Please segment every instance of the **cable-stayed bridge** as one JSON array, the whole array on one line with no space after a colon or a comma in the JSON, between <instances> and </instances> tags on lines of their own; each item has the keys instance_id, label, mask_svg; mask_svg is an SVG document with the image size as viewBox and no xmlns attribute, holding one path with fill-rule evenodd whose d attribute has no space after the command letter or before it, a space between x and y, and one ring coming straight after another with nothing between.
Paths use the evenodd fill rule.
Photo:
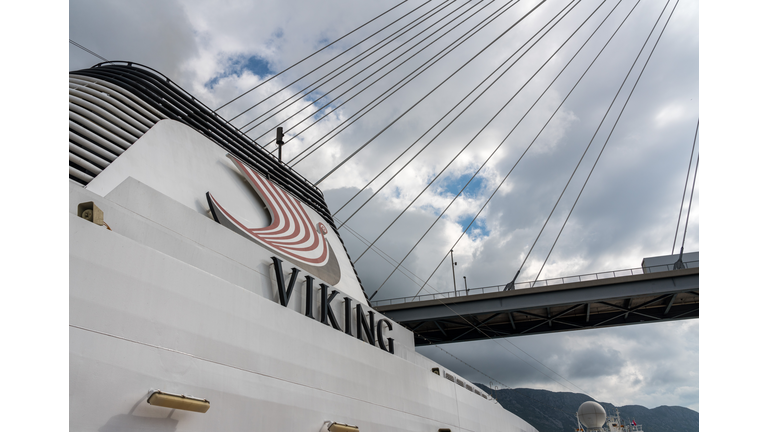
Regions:
<instances>
[{"instance_id":1,"label":"cable-stayed bridge","mask_svg":"<svg viewBox=\"0 0 768 432\"><path fill-rule=\"evenodd\" d=\"M506 290L504 285L378 301L373 303L377 310L416 333L416 345L438 344L483 339L591 329L634 324L699 318L699 274L698 261L684 263L683 268L676 269L673 265L622 270L515 284L515 289Z\"/></svg>"}]
</instances>

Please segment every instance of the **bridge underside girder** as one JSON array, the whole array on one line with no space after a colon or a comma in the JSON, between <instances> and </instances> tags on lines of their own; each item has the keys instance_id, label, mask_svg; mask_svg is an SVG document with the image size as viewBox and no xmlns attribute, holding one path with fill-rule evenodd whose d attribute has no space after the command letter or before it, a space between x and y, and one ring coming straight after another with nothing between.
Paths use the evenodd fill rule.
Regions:
<instances>
[{"instance_id":1,"label":"bridge underside girder","mask_svg":"<svg viewBox=\"0 0 768 432\"><path fill-rule=\"evenodd\" d=\"M422 301L382 307L378 310L414 332L416 345L437 344L483 339L600 328L633 324L699 318L698 283L698 268L562 285L438 300Z\"/></svg>"}]
</instances>

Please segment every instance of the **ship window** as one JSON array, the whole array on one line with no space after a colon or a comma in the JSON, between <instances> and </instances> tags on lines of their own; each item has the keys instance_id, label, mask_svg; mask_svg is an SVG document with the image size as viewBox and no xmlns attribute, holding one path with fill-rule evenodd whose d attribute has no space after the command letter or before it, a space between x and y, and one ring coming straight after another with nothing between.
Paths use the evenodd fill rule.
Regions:
<instances>
[{"instance_id":1,"label":"ship window","mask_svg":"<svg viewBox=\"0 0 768 432\"><path fill-rule=\"evenodd\" d=\"M431 370L434 374L439 375L440 375L440 373L439 368L432 368Z\"/></svg>"},{"instance_id":2,"label":"ship window","mask_svg":"<svg viewBox=\"0 0 768 432\"><path fill-rule=\"evenodd\" d=\"M438 432L451 432L451 429L447 428L442 428L438 429Z\"/></svg>"},{"instance_id":3,"label":"ship window","mask_svg":"<svg viewBox=\"0 0 768 432\"><path fill-rule=\"evenodd\" d=\"M450 374L446 372L445 374L445 378L452 382L455 382L455 378Z\"/></svg>"}]
</instances>

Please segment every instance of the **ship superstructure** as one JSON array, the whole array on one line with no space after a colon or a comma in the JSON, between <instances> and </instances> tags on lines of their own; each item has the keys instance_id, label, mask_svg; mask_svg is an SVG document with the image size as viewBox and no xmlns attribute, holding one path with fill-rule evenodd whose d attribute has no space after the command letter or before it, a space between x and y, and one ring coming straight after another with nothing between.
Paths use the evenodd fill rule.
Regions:
<instances>
[{"instance_id":1,"label":"ship superstructure","mask_svg":"<svg viewBox=\"0 0 768 432\"><path fill-rule=\"evenodd\" d=\"M622 419L617 408L613 414L608 414L606 418L606 423L603 429L608 432L643 432L642 425L638 425L633 419Z\"/></svg>"},{"instance_id":2,"label":"ship superstructure","mask_svg":"<svg viewBox=\"0 0 768 432\"><path fill-rule=\"evenodd\" d=\"M413 333L371 308L319 189L273 157L164 76L148 68L130 63L112 63L70 73L70 235L70 430L185 430L536 431L532 426L504 409L488 395L414 350Z\"/></svg>"}]
</instances>

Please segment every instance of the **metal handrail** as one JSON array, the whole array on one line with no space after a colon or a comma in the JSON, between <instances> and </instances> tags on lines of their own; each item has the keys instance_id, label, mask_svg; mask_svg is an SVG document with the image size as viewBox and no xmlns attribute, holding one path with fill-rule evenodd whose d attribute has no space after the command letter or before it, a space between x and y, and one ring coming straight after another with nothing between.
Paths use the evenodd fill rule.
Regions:
<instances>
[{"instance_id":1,"label":"metal handrail","mask_svg":"<svg viewBox=\"0 0 768 432\"><path fill-rule=\"evenodd\" d=\"M667 264L634 268L561 277L543 280L523 282L518 282L514 284L514 290L559 285L569 283L608 279L618 277L628 276L674 270L676 264ZM387 305L400 304L418 301L464 297L471 295L491 293L504 291L508 284L472 288L467 290L451 291L447 292L422 294L417 296L411 296L380 300L371 302L373 307ZM687 268L698 267L699 260L683 262L683 268Z\"/></svg>"}]
</instances>

